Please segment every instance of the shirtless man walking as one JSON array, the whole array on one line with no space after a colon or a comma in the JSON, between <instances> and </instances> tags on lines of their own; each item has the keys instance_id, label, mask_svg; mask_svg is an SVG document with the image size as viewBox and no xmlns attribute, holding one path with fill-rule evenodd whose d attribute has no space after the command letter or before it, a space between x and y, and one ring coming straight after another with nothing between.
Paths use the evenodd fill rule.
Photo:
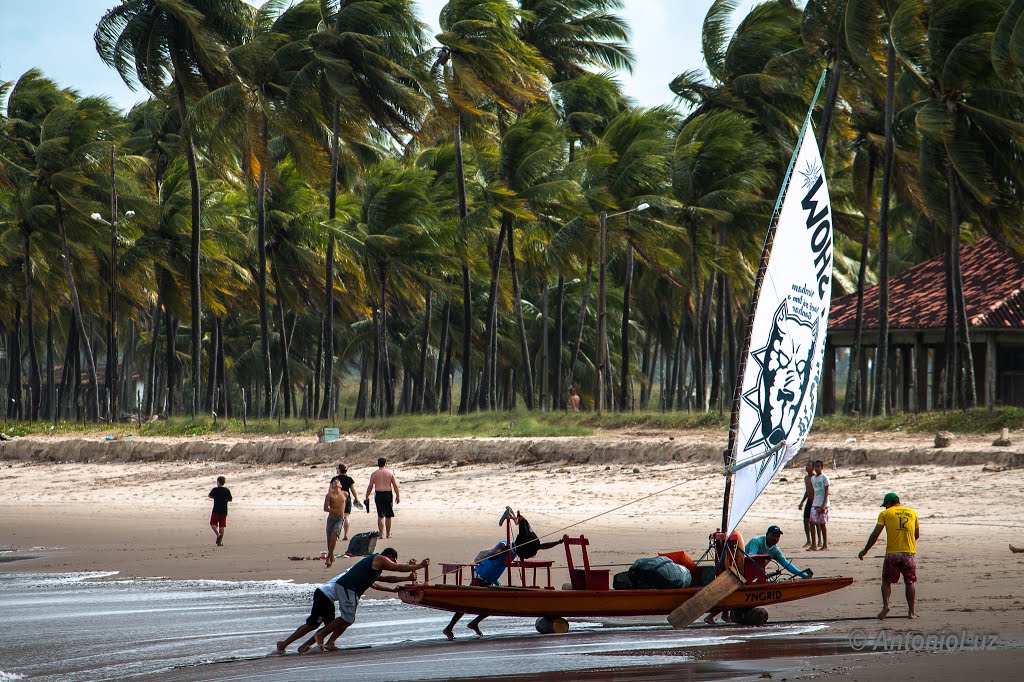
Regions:
<instances>
[{"instance_id":1,"label":"shirtless man walking","mask_svg":"<svg viewBox=\"0 0 1024 682\"><path fill-rule=\"evenodd\" d=\"M324 501L324 511L329 514L326 525L327 543L327 556L325 566L330 567L335 561L334 551L345 522L345 511L348 498L348 494L342 490L341 482L335 479L330 482L330 487Z\"/></svg>"},{"instance_id":2,"label":"shirtless man walking","mask_svg":"<svg viewBox=\"0 0 1024 682\"><path fill-rule=\"evenodd\" d=\"M798 508L803 510L803 520L806 542L803 548L808 548L817 545L816 538L816 527L812 524L810 519L813 500L814 500L814 489L812 483L812 479L814 472L812 461L808 461L805 466L806 474L804 477L805 491Z\"/></svg>"},{"instance_id":3,"label":"shirtless man walking","mask_svg":"<svg viewBox=\"0 0 1024 682\"><path fill-rule=\"evenodd\" d=\"M366 492L364 503L368 505L371 492L375 491L374 500L378 518L378 532L381 538L391 538L392 519L394 515L393 504L398 504L400 500L399 486L395 477L391 470L386 467L386 458L378 458L378 470L371 474Z\"/></svg>"}]
</instances>

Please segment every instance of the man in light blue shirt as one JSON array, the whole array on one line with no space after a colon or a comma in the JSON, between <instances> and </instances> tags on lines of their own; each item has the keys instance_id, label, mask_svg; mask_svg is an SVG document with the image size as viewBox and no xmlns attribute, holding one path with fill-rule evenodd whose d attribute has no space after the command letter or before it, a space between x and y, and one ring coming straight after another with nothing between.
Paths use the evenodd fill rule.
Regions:
<instances>
[{"instance_id":1,"label":"man in light blue shirt","mask_svg":"<svg viewBox=\"0 0 1024 682\"><path fill-rule=\"evenodd\" d=\"M767 554L783 568L793 575L806 579L811 577L812 573L809 568L802 571L788 561L781 551L778 546L783 531L776 525L771 525L765 535L751 538L745 546L746 555Z\"/></svg>"}]
</instances>

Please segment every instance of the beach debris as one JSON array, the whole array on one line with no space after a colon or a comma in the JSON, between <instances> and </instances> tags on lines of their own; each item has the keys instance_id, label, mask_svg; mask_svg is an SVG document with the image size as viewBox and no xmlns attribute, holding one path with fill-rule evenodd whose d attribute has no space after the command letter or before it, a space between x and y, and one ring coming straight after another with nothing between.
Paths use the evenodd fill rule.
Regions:
<instances>
[{"instance_id":1,"label":"beach debris","mask_svg":"<svg viewBox=\"0 0 1024 682\"><path fill-rule=\"evenodd\" d=\"M1001 472L1006 471L1005 467L995 465L990 463L982 467L982 472L986 472L997 473Z\"/></svg>"},{"instance_id":2,"label":"beach debris","mask_svg":"<svg viewBox=\"0 0 1024 682\"><path fill-rule=\"evenodd\" d=\"M1004 427L1001 431L1000 436L993 442L993 446L1002 447L1011 446L1011 441L1009 435L1009 429Z\"/></svg>"},{"instance_id":3,"label":"beach debris","mask_svg":"<svg viewBox=\"0 0 1024 682\"><path fill-rule=\"evenodd\" d=\"M869 480L876 480L877 476L876 474L869 474Z\"/></svg>"},{"instance_id":4,"label":"beach debris","mask_svg":"<svg viewBox=\"0 0 1024 682\"><path fill-rule=\"evenodd\" d=\"M944 448L948 447L952 444L954 437L952 433L947 431L940 431L935 434L934 446L937 448Z\"/></svg>"},{"instance_id":5,"label":"beach debris","mask_svg":"<svg viewBox=\"0 0 1024 682\"><path fill-rule=\"evenodd\" d=\"M786 477L780 477L779 480L780 483L783 483L788 482L788 478Z\"/></svg>"},{"instance_id":6,"label":"beach debris","mask_svg":"<svg viewBox=\"0 0 1024 682\"><path fill-rule=\"evenodd\" d=\"M6 441L11 440L11 437L2 432L0 432L0 441Z\"/></svg>"},{"instance_id":7,"label":"beach debris","mask_svg":"<svg viewBox=\"0 0 1024 682\"><path fill-rule=\"evenodd\" d=\"M638 468L633 468L631 473L638 474L640 473L640 469Z\"/></svg>"},{"instance_id":8,"label":"beach debris","mask_svg":"<svg viewBox=\"0 0 1024 682\"><path fill-rule=\"evenodd\" d=\"M767 679L771 679L773 678L772 673L768 671L765 671L761 673L760 678Z\"/></svg>"},{"instance_id":9,"label":"beach debris","mask_svg":"<svg viewBox=\"0 0 1024 682\"><path fill-rule=\"evenodd\" d=\"M857 442L857 439L854 437L850 437L845 440L846 443L853 443Z\"/></svg>"}]
</instances>

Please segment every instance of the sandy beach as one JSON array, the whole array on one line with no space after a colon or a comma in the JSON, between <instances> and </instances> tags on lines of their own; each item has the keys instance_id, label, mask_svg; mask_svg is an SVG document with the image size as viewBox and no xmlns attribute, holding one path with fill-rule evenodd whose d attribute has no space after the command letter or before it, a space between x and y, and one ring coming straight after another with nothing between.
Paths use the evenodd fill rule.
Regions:
<instances>
[{"instance_id":1,"label":"sandy beach","mask_svg":"<svg viewBox=\"0 0 1024 682\"><path fill-rule=\"evenodd\" d=\"M304 445L301 439L254 444L251 439L211 439L178 443L170 439L82 444L74 439L18 439L0 444L0 550L4 550L0 572L117 571L120 578L323 581L353 560L328 569L318 560L293 561L290 556L315 557L325 548L323 498L336 461L345 461L361 492L380 452L390 454L403 493L391 541L403 559L430 557L433 563L466 561L504 535L497 522L506 504L524 513L540 535L584 534L592 541L591 561L621 571L637 558L680 548L699 556L720 520L722 481L720 469L721 432L701 431L557 439L557 444L510 445L506 451L483 438L431 448L423 444ZM826 622L823 632L808 637L848 638L857 631L872 639L881 630L996 635L1000 650L971 654L994 680L1013 673L1023 661L1024 554L1010 554L1007 544L1024 545L1024 449L1019 439L1009 448L992 447L994 435L959 437L951 450L935 450L928 435L860 434L855 439L818 436L809 441L808 453L825 459L831 482L832 515L827 552L806 552L798 503L802 494L802 461L790 466L768 488L739 527L748 539L774 523L784 528L782 549L799 568L812 567L817 577L852 575L854 586L825 596L769 608L772 622ZM919 621L906 621L901 585L894 589L893 617L881 624L873 618L880 606L878 583L884 539L862 563L855 557L874 525L882 495L892 489L921 515ZM826 666L850 680L900 674L904 667L933 679L961 678L948 655L907 653L867 656L841 652L815 658L785 657L787 677L820 675ZM233 495L224 547L216 547L208 522L211 502L206 498L218 475L224 475ZM352 532L375 529L375 515L353 511ZM287 449L291 455L264 462L251 449ZM556 548L549 556L564 567L565 557ZM145 462L145 451L165 453ZM566 578L556 571L556 586Z\"/></svg>"}]
</instances>

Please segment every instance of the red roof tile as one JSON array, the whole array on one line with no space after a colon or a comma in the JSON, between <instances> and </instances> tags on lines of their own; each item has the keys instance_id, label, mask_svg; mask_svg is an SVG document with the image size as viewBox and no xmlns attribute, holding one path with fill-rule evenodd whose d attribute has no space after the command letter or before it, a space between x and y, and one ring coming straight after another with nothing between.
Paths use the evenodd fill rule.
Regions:
<instances>
[{"instance_id":1,"label":"red roof tile","mask_svg":"<svg viewBox=\"0 0 1024 682\"><path fill-rule=\"evenodd\" d=\"M970 326L976 328L1024 328L1024 264L1006 251L994 240L986 236L970 246L963 246L960 251L965 302ZM946 312L944 254L917 265L890 279L890 330L944 329ZM857 297L856 293L833 300L830 317L829 329L853 331L855 327ZM878 305L878 287L874 286L864 292L864 329L877 329Z\"/></svg>"}]
</instances>

